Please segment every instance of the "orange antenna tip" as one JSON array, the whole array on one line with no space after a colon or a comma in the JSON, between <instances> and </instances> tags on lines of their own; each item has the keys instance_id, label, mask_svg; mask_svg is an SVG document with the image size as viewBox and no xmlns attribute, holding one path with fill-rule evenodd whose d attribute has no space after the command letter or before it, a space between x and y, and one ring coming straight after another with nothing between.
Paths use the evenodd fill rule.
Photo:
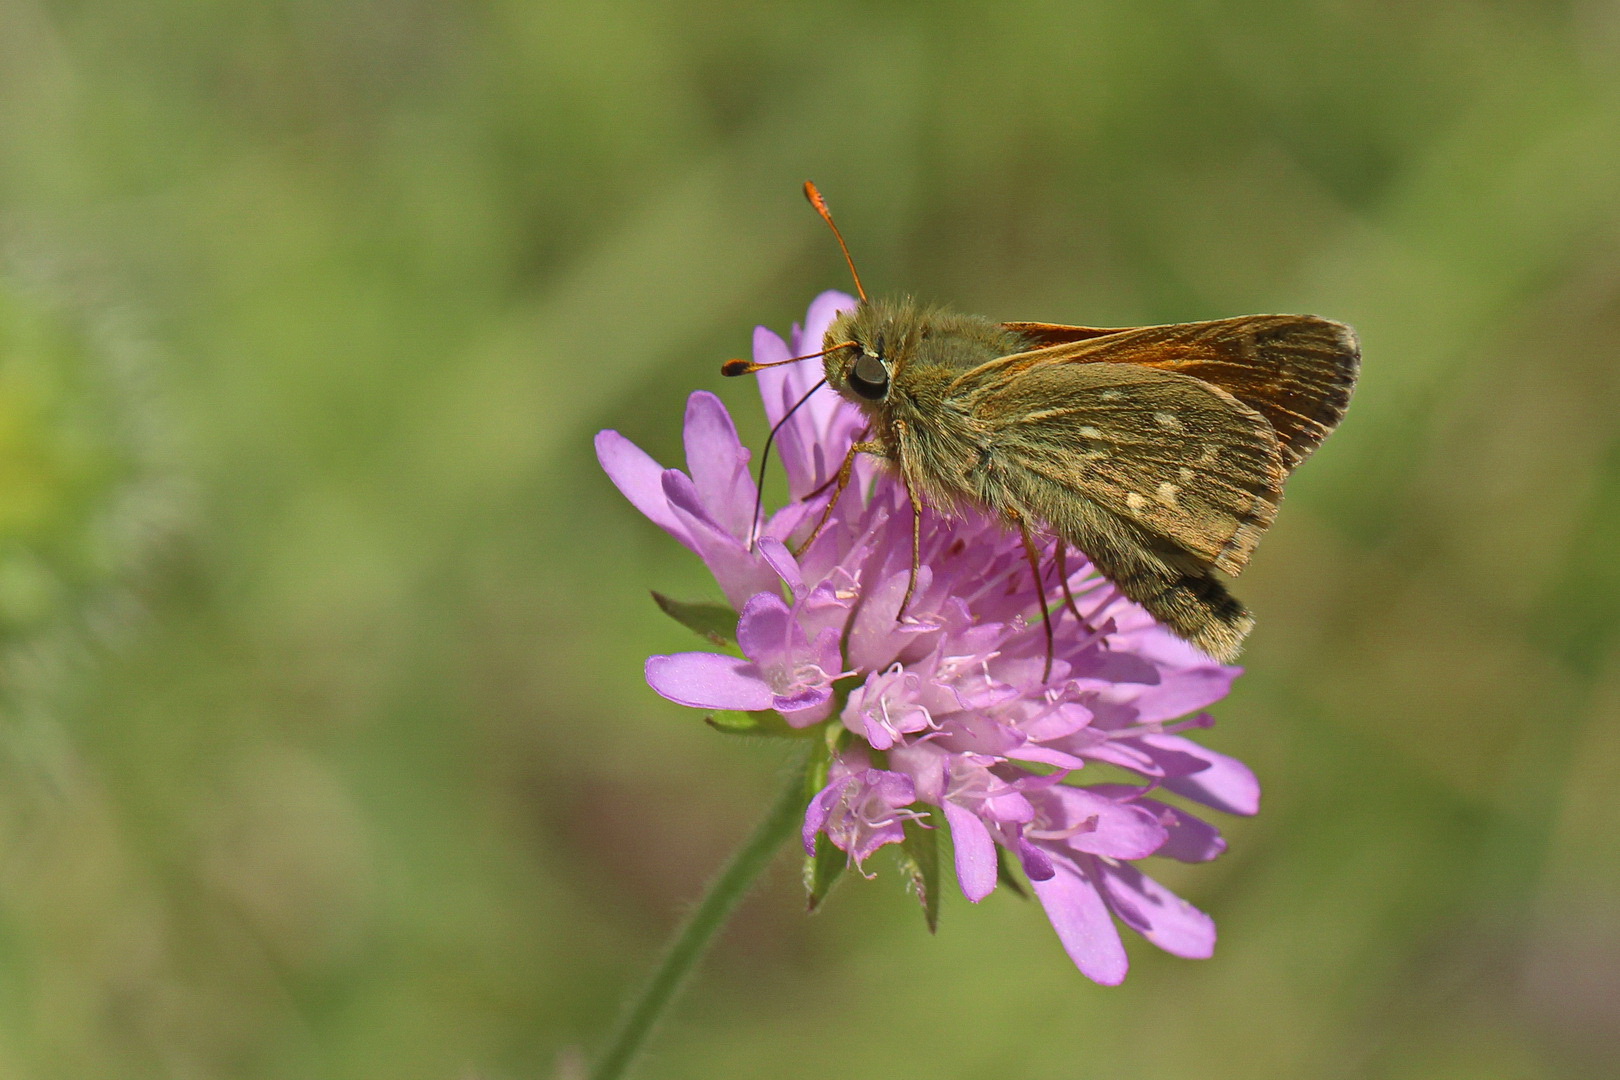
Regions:
<instances>
[{"instance_id":1,"label":"orange antenna tip","mask_svg":"<svg viewBox=\"0 0 1620 1080\"><path fill-rule=\"evenodd\" d=\"M863 302L867 301L867 297L847 246L838 228L822 195L812 181L806 180L803 187L804 194L812 206L832 230L849 267L858 296Z\"/></svg>"},{"instance_id":2,"label":"orange antenna tip","mask_svg":"<svg viewBox=\"0 0 1620 1080\"><path fill-rule=\"evenodd\" d=\"M730 359L722 365L721 372L724 376L731 377L749 374L768 368L820 357L839 349L857 345L855 341L842 341L814 353L772 362L762 363L738 359Z\"/></svg>"}]
</instances>

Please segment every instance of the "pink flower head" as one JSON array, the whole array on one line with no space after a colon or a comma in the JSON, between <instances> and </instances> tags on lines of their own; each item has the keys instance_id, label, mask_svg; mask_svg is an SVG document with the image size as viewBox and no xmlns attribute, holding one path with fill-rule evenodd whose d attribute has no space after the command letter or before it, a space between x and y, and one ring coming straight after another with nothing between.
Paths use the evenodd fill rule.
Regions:
<instances>
[{"instance_id":1,"label":"pink flower head","mask_svg":"<svg viewBox=\"0 0 1620 1080\"><path fill-rule=\"evenodd\" d=\"M791 497L752 530L757 491L733 423L716 397L695 392L686 410L687 473L664 469L614 431L596 437L602 467L634 506L702 557L739 616L735 638L740 655L698 651L648 659L648 685L671 700L697 708L779 714L794 729L839 725L825 785L808 803L804 827L807 849L822 835L857 864L931 822L944 822L953 843L958 884L974 903L991 893L1011 863L1023 869L1067 952L1083 973L1102 984L1120 983L1128 968L1118 923L1179 957L1208 957L1214 946L1213 921L1144 874L1137 864L1150 855L1197 863L1225 849L1217 829L1171 798L1238 815L1258 811L1259 787L1247 767L1180 734L1212 723L1204 709L1226 695L1239 669L1220 665L1168 632L1071 552L1067 584L1082 617L1066 610L1051 537L1044 541L1042 592L1053 612L1055 640L1049 677L1037 589L1018 535L979 511L925 512L915 593L900 613L912 566L912 517L903 485L876 461L858 457L854 481L829 512L823 490L865 425L859 412L825 387L811 394L776 434ZM762 328L755 332L755 360L765 363L816 350L836 313L856 301L831 291L817 298L789 343ZM768 420L780 422L821 378L819 365L811 361L764 370L758 377ZM1126 770L1133 782L1084 783L1088 765ZM793 551L825 512L826 524L808 549Z\"/></svg>"}]
</instances>

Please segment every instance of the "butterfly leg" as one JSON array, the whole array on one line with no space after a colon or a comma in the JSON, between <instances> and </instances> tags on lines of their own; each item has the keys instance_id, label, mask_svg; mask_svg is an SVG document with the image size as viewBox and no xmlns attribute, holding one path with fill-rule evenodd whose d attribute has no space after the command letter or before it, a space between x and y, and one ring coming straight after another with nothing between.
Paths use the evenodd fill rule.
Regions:
<instances>
[{"instance_id":1,"label":"butterfly leg","mask_svg":"<svg viewBox=\"0 0 1620 1080\"><path fill-rule=\"evenodd\" d=\"M903 454L908 428L904 420L894 420L894 426L897 438L896 447L901 454L897 463L899 475L912 511L912 556L907 587L896 615L897 622L903 618L917 586L920 563L920 547L922 516L922 507L911 485L909 471Z\"/></svg>"},{"instance_id":2,"label":"butterfly leg","mask_svg":"<svg viewBox=\"0 0 1620 1080\"><path fill-rule=\"evenodd\" d=\"M1042 682L1049 680L1051 676L1054 656L1054 633L1051 617L1046 598L1046 590L1041 571L1039 556L1027 525L1022 516L1015 511L1009 511L1009 515L1018 528L1034 578L1037 597L1040 604L1046 643L1046 658Z\"/></svg>"},{"instance_id":3,"label":"butterfly leg","mask_svg":"<svg viewBox=\"0 0 1620 1080\"><path fill-rule=\"evenodd\" d=\"M1066 556L1066 545L1061 536L1056 543L1054 551L1054 561L1064 599L1064 606L1071 612L1082 627L1089 630L1090 628L1078 609L1077 604L1070 588Z\"/></svg>"},{"instance_id":4,"label":"butterfly leg","mask_svg":"<svg viewBox=\"0 0 1620 1080\"><path fill-rule=\"evenodd\" d=\"M863 452L882 457L886 456L881 445L874 442L855 442L851 446L844 459L835 478L836 483L832 494L814 529L806 539L793 550L792 554L797 557L807 550L820 535L830 518L832 512L850 482L856 455ZM827 485L823 485L820 490L824 490Z\"/></svg>"},{"instance_id":5,"label":"butterfly leg","mask_svg":"<svg viewBox=\"0 0 1620 1080\"><path fill-rule=\"evenodd\" d=\"M840 469L820 485L802 497L801 501L807 502L816 498L823 494L836 483L840 484L839 490L850 481L848 470L852 468L854 455L861 451L862 447L868 446L866 438L870 433L869 427L862 430L860 436L847 454ZM829 505L836 504L836 496ZM763 489L763 482L759 485Z\"/></svg>"},{"instance_id":6,"label":"butterfly leg","mask_svg":"<svg viewBox=\"0 0 1620 1080\"><path fill-rule=\"evenodd\" d=\"M801 501L807 502L817 498L828 491L838 480L838 472L804 496Z\"/></svg>"},{"instance_id":7,"label":"butterfly leg","mask_svg":"<svg viewBox=\"0 0 1620 1080\"><path fill-rule=\"evenodd\" d=\"M920 539L922 519L922 507L912 490L909 483L901 474L913 514L912 531L912 557L907 588L896 614L896 622L900 621L903 617L916 588L920 563Z\"/></svg>"}]
</instances>

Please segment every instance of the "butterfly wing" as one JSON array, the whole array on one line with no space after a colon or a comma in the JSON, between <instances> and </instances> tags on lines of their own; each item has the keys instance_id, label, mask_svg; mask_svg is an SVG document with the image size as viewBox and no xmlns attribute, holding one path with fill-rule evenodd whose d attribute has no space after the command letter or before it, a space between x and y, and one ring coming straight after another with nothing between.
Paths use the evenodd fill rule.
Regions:
<instances>
[{"instance_id":1,"label":"butterfly wing","mask_svg":"<svg viewBox=\"0 0 1620 1080\"><path fill-rule=\"evenodd\" d=\"M1359 366L1359 346L1349 327L1313 316L1273 315L1120 330L1026 323L1003 324L1035 347L981 364L952 381L947 403L968 413L980 441L980 462L967 478L979 500L1006 514L1045 521L1161 623L1217 659L1234 659L1254 620L1213 572L1240 573L1275 514L1284 479L1336 427L1350 400Z\"/></svg>"},{"instance_id":2,"label":"butterfly wing","mask_svg":"<svg viewBox=\"0 0 1620 1080\"><path fill-rule=\"evenodd\" d=\"M1069 343L1117 334L1133 328L1099 328L1035 322L1007 322L1000 324L1002 329L1018 334L1036 348Z\"/></svg>"},{"instance_id":3,"label":"butterfly wing","mask_svg":"<svg viewBox=\"0 0 1620 1080\"><path fill-rule=\"evenodd\" d=\"M1058 505L1066 499L1085 499L1118 519L1167 541L1199 562L1233 574L1240 573L1275 514L1286 473L1275 433L1262 416L1223 390L1185 374L1128 364L1049 364L1032 367L968 394L961 400L981 434L982 468L1002 473L980 477L980 498L1016 472L1031 490L1043 492L1036 515L1062 530ZM1069 537L1091 555L1078 537Z\"/></svg>"},{"instance_id":4,"label":"butterfly wing","mask_svg":"<svg viewBox=\"0 0 1620 1080\"><path fill-rule=\"evenodd\" d=\"M1359 343L1350 327L1321 317L1298 315L1256 315L1204 322L1144 327L1114 331L1049 324L1005 324L1041 347L993 361L963 375L963 383L1002 378L1048 365L1085 364L1129 364L1186 375L1221 389L1263 416L1277 435L1285 468L1290 471L1313 452L1340 421L1348 405L1359 370Z\"/></svg>"},{"instance_id":5,"label":"butterfly wing","mask_svg":"<svg viewBox=\"0 0 1620 1080\"><path fill-rule=\"evenodd\" d=\"M983 384L946 403L965 412L979 444L979 460L964 479L974 497L1012 518L1042 521L1089 557L1100 572L1171 630L1218 659L1234 659L1254 621L1214 573L1240 571L1275 513L1285 473L1277 437L1263 417L1225 391L1187 375L1127 364L1050 364Z\"/></svg>"}]
</instances>

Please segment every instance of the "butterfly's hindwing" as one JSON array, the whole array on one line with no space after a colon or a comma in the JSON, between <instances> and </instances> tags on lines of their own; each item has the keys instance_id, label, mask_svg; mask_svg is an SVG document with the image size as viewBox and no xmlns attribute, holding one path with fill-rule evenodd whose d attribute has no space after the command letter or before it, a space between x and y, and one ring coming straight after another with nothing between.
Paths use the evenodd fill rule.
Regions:
<instances>
[{"instance_id":1,"label":"butterfly's hindwing","mask_svg":"<svg viewBox=\"0 0 1620 1080\"><path fill-rule=\"evenodd\" d=\"M1115 514L1088 498L1077 497L1061 484L1010 459L997 459L993 486L996 508L1024 520L1042 520L1074 547L1084 551L1097 570L1166 627L1215 658L1226 662L1235 658L1253 624L1253 617L1227 590L1210 565L1173 542Z\"/></svg>"},{"instance_id":2,"label":"butterfly's hindwing","mask_svg":"<svg viewBox=\"0 0 1620 1080\"><path fill-rule=\"evenodd\" d=\"M1240 573L1275 514L1285 474L1276 436L1264 419L1230 395L1195 378L1172 372L1121 364L1055 364L1037 366L973 392L966 398L984 449L984 492L994 492L998 478L1028 472L1045 482L1035 488L1089 500L1118 519L1169 542L1201 563L1233 574ZM1054 506L1041 507L1039 516L1062 530ZM1068 537L1089 553L1079 537Z\"/></svg>"}]
</instances>

